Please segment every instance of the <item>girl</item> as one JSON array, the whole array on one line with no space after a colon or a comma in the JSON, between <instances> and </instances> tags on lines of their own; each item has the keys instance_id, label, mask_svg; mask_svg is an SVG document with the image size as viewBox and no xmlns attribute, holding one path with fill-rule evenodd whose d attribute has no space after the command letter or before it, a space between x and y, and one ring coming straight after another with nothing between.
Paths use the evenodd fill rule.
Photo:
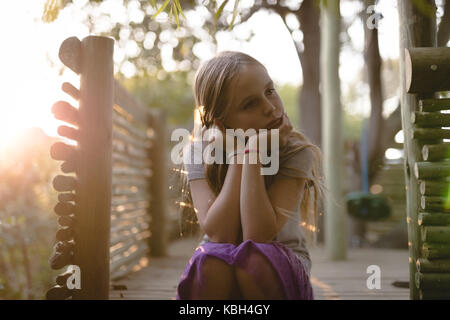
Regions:
<instances>
[{"instance_id":1,"label":"girl","mask_svg":"<svg viewBox=\"0 0 450 320\"><path fill-rule=\"evenodd\" d=\"M203 129L217 128L224 133L226 129L274 129L279 129L279 171L274 175L261 175L259 156L256 163L249 161L250 154L264 152L258 142L259 133L246 139L245 152L233 150L224 151L224 163L200 164L184 163L184 169L187 173L185 183L200 227L204 234L202 239L185 268L177 288L177 299L314 299L312 287L309 279L311 264L302 228L307 231L309 243L313 237L317 215L317 202L324 189L323 181L319 175L321 171L321 153L319 148L311 143L304 135L293 129L284 109L283 104L266 69L260 62L248 55L240 52L224 51L202 64L195 76L194 92L196 105L202 106L201 119ZM192 151L205 146L205 141L194 141L189 145ZM315 203L311 210L311 199ZM236 161L240 156L244 161Z\"/></svg>"}]
</instances>

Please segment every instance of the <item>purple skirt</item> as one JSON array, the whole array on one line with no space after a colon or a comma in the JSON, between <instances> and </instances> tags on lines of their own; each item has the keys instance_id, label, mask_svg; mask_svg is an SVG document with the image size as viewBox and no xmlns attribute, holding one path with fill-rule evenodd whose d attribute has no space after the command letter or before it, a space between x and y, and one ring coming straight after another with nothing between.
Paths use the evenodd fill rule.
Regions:
<instances>
[{"instance_id":1,"label":"purple skirt","mask_svg":"<svg viewBox=\"0 0 450 320\"><path fill-rule=\"evenodd\" d=\"M241 268L253 277L254 283L263 283L267 277L259 271L258 267L246 263L248 256L253 253L261 254L266 257L276 272L284 292L285 299L290 300L314 300L314 295L310 280L301 262L296 256L292 250L285 245L277 241L273 241L269 243L261 243L250 240L246 240L237 246L230 243L219 243L210 241L198 246L186 266L177 287L177 300L187 300L192 299L190 295L194 286L203 283L201 269L204 259L208 256L212 256L220 259L230 265Z\"/></svg>"}]
</instances>

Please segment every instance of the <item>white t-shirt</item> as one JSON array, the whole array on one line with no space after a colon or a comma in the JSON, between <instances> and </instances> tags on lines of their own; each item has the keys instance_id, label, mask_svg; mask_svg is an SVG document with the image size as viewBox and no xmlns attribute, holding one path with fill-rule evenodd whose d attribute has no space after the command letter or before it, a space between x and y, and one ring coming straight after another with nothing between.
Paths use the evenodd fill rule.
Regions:
<instances>
[{"instance_id":1,"label":"white t-shirt","mask_svg":"<svg viewBox=\"0 0 450 320\"><path fill-rule=\"evenodd\" d=\"M300 198L298 201L294 217L288 219L286 223L274 239L292 249L294 253L305 268L309 276L312 264L309 253L306 247L306 240L304 234L304 228L300 225L301 221L300 212L300 204L302 199ZM312 168L314 159L314 155L310 148L306 148L297 152L280 164L280 168L276 176L305 178L311 181L312 177ZM195 141L185 150L190 150L190 155L184 155L184 159L191 159L190 165L186 160L183 167L187 172L187 182L197 179L204 179L205 175L203 162L199 164L194 164L194 153L197 153L196 159L201 159L202 155L202 151L208 143L207 141ZM200 245L210 240L205 233L199 245ZM302 173L292 169L293 168L301 169ZM271 176L265 176L265 178L271 179Z\"/></svg>"}]
</instances>

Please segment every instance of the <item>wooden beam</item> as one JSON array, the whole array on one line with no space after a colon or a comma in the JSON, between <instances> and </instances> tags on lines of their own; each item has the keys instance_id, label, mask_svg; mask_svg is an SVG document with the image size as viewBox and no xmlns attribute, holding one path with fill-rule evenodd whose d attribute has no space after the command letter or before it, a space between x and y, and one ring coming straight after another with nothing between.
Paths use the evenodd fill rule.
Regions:
<instances>
[{"instance_id":1,"label":"wooden beam","mask_svg":"<svg viewBox=\"0 0 450 320\"><path fill-rule=\"evenodd\" d=\"M438 243L444 243L448 245L450 242L450 227L448 226L428 226L421 229L422 231L422 236L423 242Z\"/></svg>"},{"instance_id":2,"label":"wooden beam","mask_svg":"<svg viewBox=\"0 0 450 320\"><path fill-rule=\"evenodd\" d=\"M163 110L159 110L158 113L155 112L154 120L151 124L155 134L155 140L159 143L154 143L149 152L152 160L152 165L153 175L150 181L150 188L151 202L150 207L151 221L151 225L150 229L152 233L150 240L150 254L153 256L164 256L167 254L168 238L167 224L168 192L168 186L167 181L168 169L167 165L168 161L168 155L167 146L168 136L166 124L166 120L167 116Z\"/></svg>"},{"instance_id":3,"label":"wooden beam","mask_svg":"<svg viewBox=\"0 0 450 320\"><path fill-rule=\"evenodd\" d=\"M445 110L449 110L450 108L450 100L449 98L445 98L439 99L429 98L431 99L423 99L419 101L419 110L422 112L431 112Z\"/></svg>"},{"instance_id":4,"label":"wooden beam","mask_svg":"<svg viewBox=\"0 0 450 320\"><path fill-rule=\"evenodd\" d=\"M114 40L110 38L94 36L88 36L82 40L81 45L82 56L80 86L80 133L79 150L80 160L76 170L79 187L77 196L79 197L74 239L76 244L75 257L75 264L79 266L81 271L81 290L74 290L73 299L109 299L109 269L111 198L112 113L114 92L113 63L113 50Z\"/></svg>"},{"instance_id":5,"label":"wooden beam","mask_svg":"<svg viewBox=\"0 0 450 320\"><path fill-rule=\"evenodd\" d=\"M439 273L444 272L450 273L450 259L430 260L421 258L419 259L418 259L416 264L417 266L418 271L424 273Z\"/></svg>"},{"instance_id":6,"label":"wooden beam","mask_svg":"<svg viewBox=\"0 0 450 320\"><path fill-rule=\"evenodd\" d=\"M406 87L408 93L421 93L445 91L450 90L450 77L448 77L450 70L450 48L446 47L434 48L428 47L426 48L413 48L405 49L405 59Z\"/></svg>"},{"instance_id":7,"label":"wooden beam","mask_svg":"<svg viewBox=\"0 0 450 320\"><path fill-rule=\"evenodd\" d=\"M424 243L422 247L422 250L424 258L429 259L445 259L450 258L450 248L447 244L437 243Z\"/></svg>"},{"instance_id":8,"label":"wooden beam","mask_svg":"<svg viewBox=\"0 0 450 320\"><path fill-rule=\"evenodd\" d=\"M422 226L443 226L450 225L450 214L448 213L422 212L420 214L419 212L418 224Z\"/></svg>"},{"instance_id":9,"label":"wooden beam","mask_svg":"<svg viewBox=\"0 0 450 320\"><path fill-rule=\"evenodd\" d=\"M81 70L81 44L80 40L76 37L70 37L63 41L60 47L59 52L59 57L62 62L69 68L77 74L80 74Z\"/></svg>"},{"instance_id":10,"label":"wooden beam","mask_svg":"<svg viewBox=\"0 0 450 320\"><path fill-rule=\"evenodd\" d=\"M450 161L447 160L439 162L416 162L414 165L414 175L416 179L437 179L439 178L444 179L450 175Z\"/></svg>"},{"instance_id":11,"label":"wooden beam","mask_svg":"<svg viewBox=\"0 0 450 320\"><path fill-rule=\"evenodd\" d=\"M419 188L420 190L420 194L430 196L430 195L435 196L447 196L448 192L449 192L450 182L446 179L444 180L438 180L434 181L426 180L422 180L421 179Z\"/></svg>"},{"instance_id":12,"label":"wooden beam","mask_svg":"<svg viewBox=\"0 0 450 320\"><path fill-rule=\"evenodd\" d=\"M435 161L442 160L448 158L450 158L450 143L443 143L434 145L432 144L428 145L424 145L422 148L422 156L424 161Z\"/></svg>"},{"instance_id":13,"label":"wooden beam","mask_svg":"<svg viewBox=\"0 0 450 320\"><path fill-rule=\"evenodd\" d=\"M420 112L414 111L416 112L411 113L411 122L418 127L427 128L431 128L450 127L450 114L445 114L438 112Z\"/></svg>"},{"instance_id":14,"label":"wooden beam","mask_svg":"<svg viewBox=\"0 0 450 320\"><path fill-rule=\"evenodd\" d=\"M416 275L416 287L421 289L440 290L450 290L450 273L421 273L417 272Z\"/></svg>"}]
</instances>

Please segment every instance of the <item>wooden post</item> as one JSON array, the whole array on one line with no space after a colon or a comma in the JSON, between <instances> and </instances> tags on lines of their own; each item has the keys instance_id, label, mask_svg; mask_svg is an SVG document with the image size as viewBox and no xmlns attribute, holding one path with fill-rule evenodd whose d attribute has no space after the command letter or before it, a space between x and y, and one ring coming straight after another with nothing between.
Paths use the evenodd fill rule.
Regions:
<instances>
[{"instance_id":1,"label":"wooden post","mask_svg":"<svg viewBox=\"0 0 450 320\"><path fill-rule=\"evenodd\" d=\"M428 9L427 14L417 8L412 0L398 0L400 35L400 78L402 97L401 96L402 124L403 131L405 134L404 144L405 164L405 185L407 189L406 197L407 205L407 214L409 257L410 285L410 299L420 299L419 291L416 285L416 262L419 256L419 249L421 246L421 242L418 225L418 210L419 206L418 197L418 181L413 171L415 163L420 160L420 156L422 147L421 143L426 141L420 141L412 139L409 134L413 129L411 122L411 113L418 110L418 99L427 98L431 98L434 96L433 92L427 93L422 92L420 95L407 94L405 53L406 49L418 47L436 47L437 43L436 22L436 7L434 1L430 0L425 0L425 4Z\"/></svg>"},{"instance_id":2,"label":"wooden post","mask_svg":"<svg viewBox=\"0 0 450 320\"><path fill-rule=\"evenodd\" d=\"M448 143L442 143L444 144L432 145L424 145L422 148L422 156L424 161L436 161L441 160L446 158L450 158L450 144Z\"/></svg>"},{"instance_id":3,"label":"wooden post","mask_svg":"<svg viewBox=\"0 0 450 320\"><path fill-rule=\"evenodd\" d=\"M418 272L427 273L435 273L450 272L450 260L446 259L432 260L422 258L418 259L416 264Z\"/></svg>"},{"instance_id":4,"label":"wooden post","mask_svg":"<svg viewBox=\"0 0 450 320\"><path fill-rule=\"evenodd\" d=\"M422 226L445 226L450 225L450 214L446 213L426 212L420 212L419 215L418 220L418 224Z\"/></svg>"},{"instance_id":5,"label":"wooden post","mask_svg":"<svg viewBox=\"0 0 450 320\"><path fill-rule=\"evenodd\" d=\"M421 195L431 195L446 196L450 190L449 185L449 181L420 181L420 191Z\"/></svg>"},{"instance_id":6,"label":"wooden post","mask_svg":"<svg viewBox=\"0 0 450 320\"><path fill-rule=\"evenodd\" d=\"M450 55L450 48L446 47L436 48L410 48L405 53L405 65L406 87L408 93L416 93L429 92L446 91L450 89L450 79L448 75L450 71L450 61L448 58Z\"/></svg>"},{"instance_id":7,"label":"wooden post","mask_svg":"<svg viewBox=\"0 0 450 320\"><path fill-rule=\"evenodd\" d=\"M342 135L342 113L340 99L339 60L340 45L339 41L340 27L340 0L334 1L322 1L321 14L321 64L322 100L322 142L324 158L324 171L327 187L331 191L325 200L325 243L328 257L333 260L339 260L346 259L346 251L347 241L346 228L347 218L343 199L342 182L342 170L344 145Z\"/></svg>"},{"instance_id":8,"label":"wooden post","mask_svg":"<svg viewBox=\"0 0 450 320\"><path fill-rule=\"evenodd\" d=\"M422 247L422 251L425 259L446 259L450 258L450 248L448 244L438 243L424 243Z\"/></svg>"},{"instance_id":9,"label":"wooden post","mask_svg":"<svg viewBox=\"0 0 450 320\"><path fill-rule=\"evenodd\" d=\"M167 226L168 190L167 178L168 174L167 157L168 157L167 146L168 138L166 120L166 115L164 111L156 108L149 127L153 129L154 137L150 156L152 160L152 167L153 175L151 179L150 188L151 196L150 203L151 221L150 228L151 232L150 243L150 254L153 256L164 256L167 254L168 234Z\"/></svg>"},{"instance_id":10,"label":"wooden post","mask_svg":"<svg viewBox=\"0 0 450 320\"><path fill-rule=\"evenodd\" d=\"M76 222L74 228L74 237L75 243L74 262L81 270L81 290L74 290L73 299L109 299L110 229L111 201L111 179L112 165L111 161L112 145L112 115L114 87L113 82L113 39L95 36L88 36L81 41L80 90L81 97L79 106L80 122L79 158L76 171L78 180Z\"/></svg>"},{"instance_id":11,"label":"wooden post","mask_svg":"<svg viewBox=\"0 0 450 320\"><path fill-rule=\"evenodd\" d=\"M419 101L419 111L422 112L430 112L444 110L449 110L450 108L450 99L448 98L443 98L441 99L424 99Z\"/></svg>"}]
</instances>

